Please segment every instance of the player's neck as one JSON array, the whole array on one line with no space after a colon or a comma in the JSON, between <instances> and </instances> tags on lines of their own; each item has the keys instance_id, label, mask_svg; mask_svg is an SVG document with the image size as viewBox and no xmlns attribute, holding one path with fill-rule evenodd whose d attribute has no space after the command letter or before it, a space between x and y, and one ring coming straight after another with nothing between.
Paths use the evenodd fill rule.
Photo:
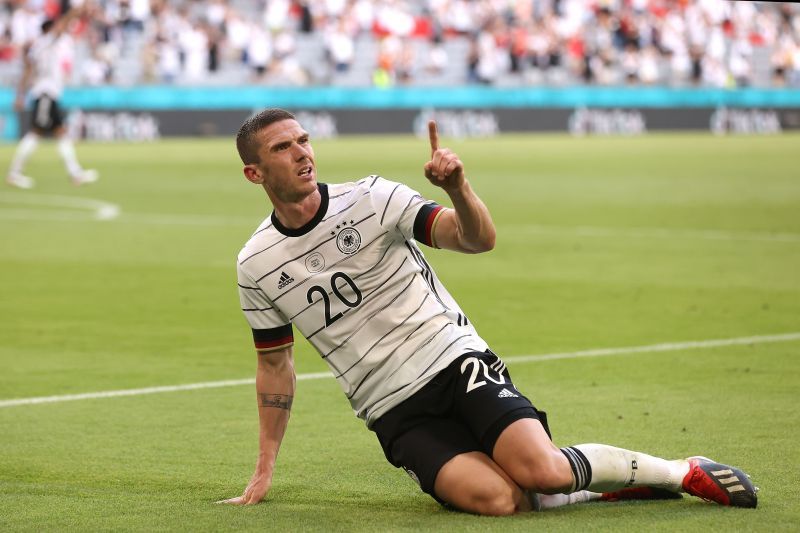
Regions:
<instances>
[{"instance_id":1,"label":"player's neck","mask_svg":"<svg viewBox=\"0 0 800 533\"><path fill-rule=\"evenodd\" d=\"M296 202L277 202L273 201L275 215L283 226L290 229L296 229L302 227L312 220L319 210L321 203L321 195L318 189L312 193Z\"/></svg>"}]
</instances>

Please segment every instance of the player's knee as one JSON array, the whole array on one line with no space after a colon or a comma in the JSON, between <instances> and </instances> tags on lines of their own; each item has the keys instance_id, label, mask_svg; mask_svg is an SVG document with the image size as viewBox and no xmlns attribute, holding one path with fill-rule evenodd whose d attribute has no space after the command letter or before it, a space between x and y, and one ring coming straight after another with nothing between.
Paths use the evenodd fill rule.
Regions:
<instances>
[{"instance_id":1,"label":"player's knee","mask_svg":"<svg viewBox=\"0 0 800 533\"><path fill-rule=\"evenodd\" d=\"M439 496L452 505L460 510L476 514L494 516L503 516L513 514L516 510L523 496L520 488L498 477L497 479L484 479L480 482L471 481L457 487L451 486L441 486L437 492Z\"/></svg>"},{"instance_id":2,"label":"player's knee","mask_svg":"<svg viewBox=\"0 0 800 533\"><path fill-rule=\"evenodd\" d=\"M534 460L529 460L517 468L513 478L522 488L533 490L540 493L549 494L561 493L569 489L573 480L572 472L568 462L560 451L554 450L538 457Z\"/></svg>"},{"instance_id":3,"label":"player's knee","mask_svg":"<svg viewBox=\"0 0 800 533\"><path fill-rule=\"evenodd\" d=\"M499 486L492 490L483 490L472 495L471 510L478 514L492 516L504 516L514 514L517 510L517 504L513 488L506 486Z\"/></svg>"}]
</instances>

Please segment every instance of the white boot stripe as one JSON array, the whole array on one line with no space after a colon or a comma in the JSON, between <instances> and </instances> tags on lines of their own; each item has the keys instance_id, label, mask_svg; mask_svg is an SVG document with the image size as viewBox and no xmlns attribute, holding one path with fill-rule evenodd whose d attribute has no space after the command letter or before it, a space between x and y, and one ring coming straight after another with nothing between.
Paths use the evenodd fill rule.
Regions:
<instances>
[{"instance_id":1,"label":"white boot stripe","mask_svg":"<svg viewBox=\"0 0 800 533\"><path fill-rule=\"evenodd\" d=\"M730 469L726 469L724 470L712 471L711 473L716 476L718 477L724 475L732 475L733 471Z\"/></svg>"}]
</instances>

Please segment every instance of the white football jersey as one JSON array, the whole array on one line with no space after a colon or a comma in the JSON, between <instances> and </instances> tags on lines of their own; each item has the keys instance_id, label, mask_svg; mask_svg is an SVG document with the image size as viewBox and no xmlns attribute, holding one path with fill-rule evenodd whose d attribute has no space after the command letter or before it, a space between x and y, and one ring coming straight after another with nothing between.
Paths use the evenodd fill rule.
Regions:
<instances>
[{"instance_id":1,"label":"white football jersey","mask_svg":"<svg viewBox=\"0 0 800 533\"><path fill-rule=\"evenodd\" d=\"M34 70L34 81L30 91L32 97L37 98L45 94L54 99L59 99L63 91L71 60L72 39L67 35L56 36L48 34L43 34L33 42L28 52L28 58L32 62Z\"/></svg>"},{"instance_id":2,"label":"white football jersey","mask_svg":"<svg viewBox=\"0 0 800 533\"><path fill-rule=\"evenodd\" d=\"M238 283L242 309L252 329L257 349L266 350L289 346L293 343L292 324L308 339L331 369L356 413L370 425L384 413L412 395L457 357L469 351L484 351L488 348L426 261L416 241L432 245L433 230L443 207L424 199L411 188L373 175L354 183L318 186L323 200L316 216L301 229L284 228L273 214L260 225L238 256Z\"/></svg>"}]
</instances>

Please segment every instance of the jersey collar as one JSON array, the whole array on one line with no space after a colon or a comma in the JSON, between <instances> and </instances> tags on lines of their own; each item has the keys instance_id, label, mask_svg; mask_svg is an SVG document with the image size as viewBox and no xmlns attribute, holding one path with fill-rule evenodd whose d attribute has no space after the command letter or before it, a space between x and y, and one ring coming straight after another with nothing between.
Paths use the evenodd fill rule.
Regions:
<instances>
[{"instance_id":1,"label":"jersey collar","mask_svg":"<svg viewBox=\"0 0 800 533\"><path fill-rule=\"evenodd\" d=\"M316 227L322 219L327 211L329 202L328 185L320 182L317 187L320 193L321 199L320 205L317 212L309 222L299 228L287 228L281 224L273 210L271 217L272 222L276 230L282 234L291 237L298 237L306 234Z\"/></svg>"}]
</instances>

